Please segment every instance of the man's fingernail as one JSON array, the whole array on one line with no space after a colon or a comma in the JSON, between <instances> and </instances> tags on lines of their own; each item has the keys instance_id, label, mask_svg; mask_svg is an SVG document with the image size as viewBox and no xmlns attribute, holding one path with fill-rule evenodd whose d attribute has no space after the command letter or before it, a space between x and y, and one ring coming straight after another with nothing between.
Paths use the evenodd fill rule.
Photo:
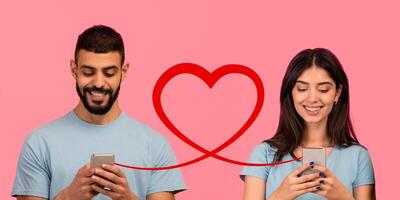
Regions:
<instances>
[{"instance_id":1,"label":"man's fingernail","mask_svg":"<svg viewBox=\"0 0 400 200\"><path fill-rule=\"evenodd\" d=\"M309 163L312 167L314 164L314 162L312 161Z\"/></svg>"},{"instance_id":2,"label":"man's fingernail","mask_svg":"<svg viewBox=\"0 0 400 200\"><path fill-rule=\"evenodd\" d=\"M297 174L297 177L301 177L301 174Z\"/></svg>"},{"instance_id":3,"label":"man's fingernail","mask_svg":"<svg viewBox=\"0 0 400 200\"><path fill-rule=\"evenodd\" d=\"M324 184L324 180L320 180L319 184L320 182L320 184Z\"/></svg>"},{"instance_id":4,"label":"man's fingernail","mask_svg":"<svg viewBox=\"0 0 400 200\"><path fill-rule=\"evenodd\" d=\"M325 177L325 174L323 172L319 172L319 176L321 177Z\"/></svg>"},{"instance_id":5,"label":"man's fingernail","mask_svg":"<svg viewBox=\"0 0 400 200\"><path fill-rule=\"evenodd\" d=\"M319 190L321 189L320 186L317 186L316 189Z\"/></svg>"}]
</instances>

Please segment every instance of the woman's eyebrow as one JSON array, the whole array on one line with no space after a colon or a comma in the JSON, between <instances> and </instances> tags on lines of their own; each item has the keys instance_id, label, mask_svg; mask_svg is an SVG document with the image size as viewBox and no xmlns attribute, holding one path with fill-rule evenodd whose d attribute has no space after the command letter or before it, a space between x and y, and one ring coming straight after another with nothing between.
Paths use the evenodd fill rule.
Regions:
<instances>
[{"instance_id":1,"label":"woman's eyebrow","mask_svg":"<svg viewBox=\"0 0 400 200\"><path fill-rule=\"evenodd\" d=\"M302 84L309 85L309 83L305 81L299 80L297 80L296 83L301 83Z\"/></svg>"},{"instance_id":2,"label":"woman's eyebrow","mask_svg":"<svg viewBox=\"0 0 400 200\"><path fill-rule=\"evenodd\" d=\"M334 85L330 82L326 81L325 82L321 82L317 83L318 86L328 84L333 86ZM309 85L311 84L305 81L299 80L297 80L296 83L301 83L302 84Z\"/></svg>"},{"instance_id":3,"label":"woman's eyebrow","mask_svg":"<svg viewBox=\"0 0 400 200\"><path fill-rule=\"evenodd\" d=\"M319 85L317 86L322 85L328 84L332 86L334 85L330 82L321 82L316 85Z\"/></svg>"}]
</instances>

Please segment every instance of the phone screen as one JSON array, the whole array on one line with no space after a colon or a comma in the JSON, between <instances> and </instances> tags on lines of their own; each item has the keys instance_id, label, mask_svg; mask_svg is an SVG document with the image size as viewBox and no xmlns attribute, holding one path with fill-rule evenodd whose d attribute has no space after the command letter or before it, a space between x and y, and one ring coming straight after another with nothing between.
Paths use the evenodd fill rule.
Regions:
<instances>
[{"instance_id":1,"label":"phone screen","mask_svg":"<svg viewBox=\"0 0 400 200\"><path fill-rule=\"evenodd\" d=\"M326 165L326 158L325 149L323 148L303 148L303 156L302 161L303 159L303 165L312 161L314 162L314 165L317 165L325 167ZM303 172L303 174L305 174L316 173L317 171L313 169L309 169Z\"/></svg>"},{"instance_id":2,"label":"phone screen","mask_svg":"<svg viewBox=\"0 0 400 200\"><path fill-rule=\"evenodd\" d=\"M97 154L92 154L90 163L92 168L101 167L102 164L111 164L111 165L115 162L115 158L113 154L105 153L107 154L101 154L95 153Z\"/></svg>"},{"instance_id":3,"label":"phone screen","mask_svg":"<svg viewBox=\"0 0 400 200\"><path fill-rule=\"evenodd\" d=\"M100 168L102 164L110 164L110 165L114 164L115 160L115 156L112 154L101 154L95 153L97 154L92 154L90 162L91 167L96 168ZM103 188L110 191L112 189L103 186ZM106 179L108 178L101 177L103 178L111 182L113 181Z\"/></svg>"}]
</instances>

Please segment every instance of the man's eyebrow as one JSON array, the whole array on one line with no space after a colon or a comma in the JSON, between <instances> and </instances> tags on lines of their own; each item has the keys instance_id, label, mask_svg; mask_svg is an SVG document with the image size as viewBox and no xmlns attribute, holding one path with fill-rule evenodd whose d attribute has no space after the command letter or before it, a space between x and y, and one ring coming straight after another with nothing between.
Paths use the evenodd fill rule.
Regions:
<instances>
[{"instance_id":1,"label":"man's eyebrow","mask_svg":"<svg viewBox=\"0 0 400 200\"><path fill-rule=\"evenodd\" d=\"M95 67L87 65L82 65L81 68L85 68L94 70L95 68Z\"/></svg>"},{"instance_id":2,"label":"man's eyebrow","mask_svg":"<svg viewBox=\"0 0 400 200\"><path fill-rule=\"evenodd\" d=\"M116 65L113 65L105 67L101 70L119 69L118 68ZM82 65L81 68L91 69L92 70L96 70L96 68L92 66L86 65Z\"/></svg>"},{"instance_id":3,"label":"man's eyebrow","mask_svg":"<svg viewBox=\"0 0 400 200\"><path fill-rule=\"evenodd\" d=\"M119 68L115 65L111 65L113 66L108 66L102 69L103 70L109 70L113 69L117 69Z\"/></svg>"}]
</instances>

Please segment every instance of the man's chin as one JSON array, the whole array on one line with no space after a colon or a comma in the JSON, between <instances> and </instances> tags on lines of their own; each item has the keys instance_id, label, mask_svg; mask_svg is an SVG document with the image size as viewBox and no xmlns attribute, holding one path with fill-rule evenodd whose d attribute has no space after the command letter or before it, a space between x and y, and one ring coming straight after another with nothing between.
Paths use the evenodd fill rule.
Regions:
<instances>
[{"instance_id":1,"label":"man's chin","mask_svg":"<svg viewBox=\"0 0 400 200\"><path fill-rule=\"evenodd\" d=\"M85 105L86 110L92 114L99 115L103 115L107 113L108 113L112 106L108 104L106 105L101 106L97 105L96 106L90 105L90 102L89 105Z\"/></svg>"},{"instance_id":2,"label":"man's chin","mask_svg":"<svg viewBox=\"0 0 400 200\"><path fill-rule=\"evenodd\" d=\"M101 109L95 108L97 109L89 108L90 109L86 108L88 111L89 112L92 114L97 115L104 115L109 112L110 109L108 108Z\"/></svg>"}]
</instances>

